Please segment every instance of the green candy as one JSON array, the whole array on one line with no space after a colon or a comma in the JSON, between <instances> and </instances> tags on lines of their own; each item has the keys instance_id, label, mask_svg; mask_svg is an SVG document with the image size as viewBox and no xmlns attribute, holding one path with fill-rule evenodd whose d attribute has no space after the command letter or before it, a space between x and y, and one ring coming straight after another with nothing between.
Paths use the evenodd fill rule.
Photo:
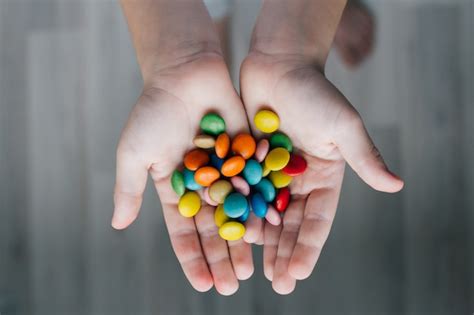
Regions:
<instances>
[{"instance_id":1,"label":"green candy","mask_svg":"<svg viewBox=\"0 0 474 315\"><path fill-rule=\"evenodd\" d=\"M285 148L288 152L292 152L293 146L291 141L289 137L281 132L277 132L272 135L270 139L270 144L271 148L275 148L280 147Z\"/></svg>"},{"instance_id":2,"label":"green candy","mask_svg":"<svg viewBox=\"0 0 474 315\"><path fill-rule=\"evenodd\" d=\"M216 136L226 131L226 126L225 122L223 118L217 114L213 113L208 113L210 114L206 114L201 120L200 123L200 127L204 133L209 134Z\"/></svg>"},{"instance_id":3,"label":"green candy","mask_svg":"<svg viewBox=\"0 0 474 315\"><path fill-rule=\"evenodd\" d=\"M182 196L185 192L185 189L184 176L180 171L176 170L175 170L172 175L171 178L171 184L173 189L178 196Z\"/></svg>"}]
</instances>

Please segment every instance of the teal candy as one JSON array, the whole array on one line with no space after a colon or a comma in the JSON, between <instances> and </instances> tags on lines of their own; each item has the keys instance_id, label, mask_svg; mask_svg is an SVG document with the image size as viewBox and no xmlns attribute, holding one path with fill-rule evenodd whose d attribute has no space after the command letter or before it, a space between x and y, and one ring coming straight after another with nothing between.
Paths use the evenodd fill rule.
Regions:
<instances>
[{"instance_id":1,"label":"teal candy","mask_svg":"<svg viewBox=\"0 0 474 315\"><path fill-rule=\"evenodd\" d=\"M292 152L293 147L291 139L286 135L280 132L275 132L270 138L270 147L273 148L281 147L286 149L287 151Z\"/></svg>"},{"instance_id":2,"label":"teal candy","mask_svg":"<svg viewBox=\"0 0 474 315\"><path fill-rule=\"evenodd\" d=\"M209 134L216 136L226 131L226 125L224 119L220 116L214 113L210 113L203 116L203 117L200 122L200 127L204 133Z\"/></svg>"},{"instance_id":3,"label":"teal candy","mask_svg":"<svg viewBox=\"0 0 474 315\"><path fill-rule=\"evenodd\" d=\"M260 193L256 193L252 195L251 199L251 203L252 209L255 215L256 216L260 218L264 218L268 210L268 206L263 197Z\"/></svg>"},{"instance_id":4,"label":"teal candy","mask_svg":"<svg viewBox=\"0 0 474 315\"><path fill-rule=\"evenodd\" d=\"M172 175L171 178L171 184L173 189L178 196L182 196L185 192L185 187L184 176L180 171L176 170L175 170Z\"/></svg>"},{"instance_id":5,"label":"teal candy","mask_svg":"<svg viewBox=\"0 0 474 315\"><path fill-rule=\"evenodd\" d=\"M250 186L251 185L255 185L261 181L263 172L262 167L259 162L253 159L249 159L246 163L243 172L243 176Z\"/></svg>"},{"instance_id":6,"label":"teal candy","mask_svg":"<svg viewBox=\"0 0 474 315\"><path fill-rule=\"evenodd\" d=\"M243 223L246 222L249 216L250 212L250 206L248 201L247 203L247 207L245 213L242 215L237 219L238 221Z\"/></svg>"},{"instance_id":7,"label":"teal candy","mask_svg":"<svg viewBox=\"0 0 474 315\"><path fill-rule=\"evenodd\" d=\"M223 205L225 214L229 217L232 218L238 218L243 215L244 215L248 207L248 202L244 195L243 195L239 193L230 193L226 198Z\"/></svg>"},{"instance_id":8,"label":"teal candy","mask_svg":"<svg viewBox=\"0 0 474 315\"><path fill-rule=\"evenodd\" d=\"M255 186L255 190L260 193L266 202L268 203L272 202L275 198L276 194L276 191L271 181L266 178L264 178L256 185Z\"/></svg>"},{"instance_id":9,"label":"teal candy","mask_svg":"<svg viewBox=\"0 0 474 315\"><path fill-rule=\"evenodd\" d=\"M198 190L202 188L202 186L197 183L196 182L194 178L194 172L190 170L185 168L183 172L184 178L184 183L186 188L190 190Z\"/></svg>"}]
</instances>

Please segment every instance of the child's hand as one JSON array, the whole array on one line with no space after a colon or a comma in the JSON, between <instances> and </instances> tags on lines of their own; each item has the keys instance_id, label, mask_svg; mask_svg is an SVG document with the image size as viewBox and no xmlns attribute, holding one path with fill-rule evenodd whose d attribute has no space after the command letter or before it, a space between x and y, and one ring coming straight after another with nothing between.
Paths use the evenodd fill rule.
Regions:
<instances>
[{"instance_id":1,"label":"child's hand","mask_svg":"<svg viewBox=\"0 0 474 315\"><path fill-rule=\"evenodd\" d=\"M170 175L182 162L184 154L193 147L192 141L199 131L199 120L206 112L215 111L225 119L228 133L232 134L249 129L241 101L232 85L223 59L218 54L208 53L181 64L162 69L147 82L146 87L132 111L119 143L117 153L117 175L114 199L115 207L112 225L119 230L125 228L135 220L139 211L148 175L150 173L161 200L164 216L174 250L185 274L194 288L200 291L208 291L214 284L219 293L226 295L234 293L238 288L238 279L248 279L254 271L250 246L242 240L230 242L221 239L214 221L214 208L205 204L194 219L182 217L177 210L178 197L172 190L170 184Z\"/></svg>"},{"instance_id":2,"label":"child's hand","mask_svg":"<svg viewBox=\"0 0 474 315\"><path fill-rule=\"evenodd\" d=\"M270 224L264 225L264 269L266 277L273 282L273 287L278 293L287 294L294 290L297 280L306 278L311 274L330 231L336 210L346 161L363 180L376 190L387 192L396 192L402 189L403 181L389 171L369 136L358 113L344 97L325 77L320 68L303 58L293 55L277 54L273 55L251 52L241 67L241 88L243 100L250 122L261 106L268 106L280 115L280 130L288 135L292 140L295 148L299 149L308 163L308 168L303 176L296 177L290 186L293 199L285 213L282 226L275 227ZM248 231L246 239L252 241L259 239L259 224L254 224L254 228Z\"/></svg>"}]
</instances>

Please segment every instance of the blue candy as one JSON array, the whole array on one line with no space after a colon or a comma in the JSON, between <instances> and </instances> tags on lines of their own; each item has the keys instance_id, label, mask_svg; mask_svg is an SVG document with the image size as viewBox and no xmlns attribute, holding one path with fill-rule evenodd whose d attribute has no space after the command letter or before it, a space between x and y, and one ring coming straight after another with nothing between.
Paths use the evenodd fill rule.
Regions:
<instances>
[{"instance_id":1,"label":"blue candy","mask_svg":"<svg viewBox=\"0 0 474 315\"><path fill-rule=\"evenodd\" d=\"M185 187L190 190L198 190L202 188L202 186L197 183L196 182L194 178L194 172L190 170L185 168L183 172L184 178Z\"/></svg>"},{"instance_id":2,"label":"blue candy","mask_svg":"<svg viewBox=\"0 0 474 315\"><path fill-rule=\"evenodd\" d=\"M223 205L225 214L229 217L232 218L238 218L243 215L246 211L248 207L248 202L244 195L243 195L239 193L230 193L226 198Z\"/></svg>"},{"instance_id":3,"label":"blue candy","mask_svg":"<svg viewBox=\"0 0 474 315\"><path fill-rule=\"evenodd\" d=\"M266 202L268 203L272 202L275 198L276 194L276 191L271 181L266 178L263 178L259 183L255 185L255 190L261 194Z\"/></svg>"},{"instance_id":4,"label":"blue candy","mask_svg":"<svg viewBox=\"0 0 474 315\"><path fill-rule=\"evenodd\" d=\"M268 208L267 204L264 199L262 195L260 193L256 193L251 196L251 201L252 209L254 213L257 217L264 218L267 212Z\"/></svg>"},{"instance_id":5,"label":"blue candy","mask_svg":"<svg viewBox=\"0 0 474 315\"><path fill-rule=\"evenodd\" d=\"M248 201L247 203L247 207L245 213L238 218L237 220L243 223L246 222L249 216L250 212L250 206Z\"/></svg>"},{"instance_id":6,"label":"blue candy","mask_svg":"<svg viewBox=\"0 0 474 315\"><path fill-rule=\"evenodd\" d=\"M259 162L253 159L250 159L246 161L245 167L243 171L243 176L250 186L251 185L255 185L261 181L263 172L262 167Z\"/></svg>"},{"instance_id":7,"label":"blue candy","mask_svg":"<svg viewBox=\"0 0 474 315\"><path fill-rule=\"evenodd\" d=\"M215 168L220 171L222 166L224 162L224 160L220 158L215 154L211 154L210 157L210 164Z\"/></svg>"}]
</instances>

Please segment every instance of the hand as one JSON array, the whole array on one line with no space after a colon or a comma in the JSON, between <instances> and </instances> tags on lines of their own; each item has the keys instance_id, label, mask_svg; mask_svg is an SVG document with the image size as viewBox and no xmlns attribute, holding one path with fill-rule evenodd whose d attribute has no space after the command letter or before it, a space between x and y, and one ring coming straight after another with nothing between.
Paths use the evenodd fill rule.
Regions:
<instances>
[{"instance_id":1,"label":"hand","mask_svg":"<svg viewBox=\"0 0 474 315\"><path fill-rule=\"evenodd\" d=\"M159 70L145 84L145 88L132 111L120 139L117 152L117 175L114 199L115 207L112 223L113 228L124 229L136 219L141 205L148 174L150 173L161 201L165 220L174 250L185 274L193 287L199 291L207 291L214 285L219 293L226 295L234 293L238 288L238 280L248 279L254 271L250 245L241 240L232 242L227 242L219 237L214 221L214 208L208 205L203 205L199 213L193 218L182 217L177 210L178 197L171 188L170 175L182 163L184 154L193 147L192 141L199 129L200 118L209 111L215 111L223 117L227 124L227 132L231 135L246 130L248 125L241 101L233 87L223 59L219 54L207 53L200 55L194 55L181 63Z\"/></svg>"},{"instance_id":2,"label":"hand","mask_svg":"<svg viewBox=\"0 0 474 315\"><path fill-rule=\"evenodd\" d=\"M387 192L396 192L402 189L404 182L388 170L381 156L370 138L358 113L337 89L325 78L322 68L306 58L293 54L267 54L253 50L244 62L241 69L241 88L243 100L250 122L261 107L269 107L280 116L280 130L285 133L292 139L294 146L308 162L308 169L302 176L296 177L290 186L292 200L284 215L282 226L264 225L264 274L272 283L274 290L281 294L287 294L293 291L297 280L305 279L311 274L330 231L337 207L346 160L363 180L376 190ZM258 223L254 223L254 227L248 232L252 235L246 237L247 241L256 241L260 236Z\"/></svg>"}]
</instances>

